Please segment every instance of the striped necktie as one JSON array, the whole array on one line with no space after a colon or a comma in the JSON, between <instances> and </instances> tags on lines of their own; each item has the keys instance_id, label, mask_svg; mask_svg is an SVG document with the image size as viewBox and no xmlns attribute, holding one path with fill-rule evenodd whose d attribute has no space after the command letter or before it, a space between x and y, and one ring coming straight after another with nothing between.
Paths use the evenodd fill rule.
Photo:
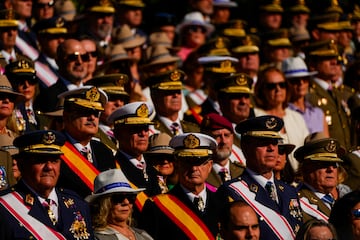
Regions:
<instances>
[{"instance_id":1,"label":"striped necktie","mask_svg":"<svg viewBox=\"0 0 360 240\"><path fill-rule=\"evenodd\" d=\"M332 208L333 206L335 202L335 201L331 194L327 194L323 196L322 199L325 203L328 203Z\"/></svg>"}]
</instances>

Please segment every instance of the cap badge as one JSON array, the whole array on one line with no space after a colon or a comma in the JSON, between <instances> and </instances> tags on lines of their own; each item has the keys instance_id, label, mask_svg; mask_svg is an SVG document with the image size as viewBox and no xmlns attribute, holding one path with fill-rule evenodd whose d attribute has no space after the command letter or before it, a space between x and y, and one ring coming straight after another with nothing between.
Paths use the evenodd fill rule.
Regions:
<instances>
[{"instance_id":1,"label":"cap badge","mask_svg":"<svg viewBox=\"0 0 360 240\"><path fill-rule=\"evenodd\" d=\"M245 36L247 37L243 40L243 44L246 46L253 46L254 45L252 40L250 36Z\"/></svg>"},{"instance_id":2,"label":"cap badge","mask_svg":"<svg viewBox=\"0 0 360 240\"><path fill-rule=\"evenodd\" d=\"M200 146L200 139L194 135L192 134L190 134L184 138L183 143L185 148L189 148L191 149L196 148Z\"/></svg>"},{"instance_id":3,"label":"cap badge","mask_svg":"<svg viewBox=\"0 0 360 240\"><path fill-rule=\"evenodd\" d=\"M55 142L56 138L55 134L52 132L48 132L44 134L42 139L43 143L49 145Z\"/></svg>"},{"instance_id":4,"label":"cap badge","mask_svg":"<svg viewBox=\"0 0 360 240\"><path fill-rule=\"evenodd\" d=\"M277 126L277 122L275 118L271 117L273 118L268 119L265 123L266 128L268 129L272 129L276 127Z\"/></svg>"},{"instance_id":5,"label":"cap badge","mask_svg":"<svg viewBox=\"0 0 360 240\"><path fill-rule=\"evenodd\" d=\"M146 104L141 104L137 109L136 111L136 115L139 117L146 118L144 117L148 117L149 113L149 110Z\"/></svg>"},{"instance_id":6,"label":"cap badge","mask_svg":"<svg viewBox=\"0 0 360 240\"><path fill-rule=\"evenodd\" d=\"M336 150L336 144L332 139L327 145L325 148L325 150L331 153L331 152L335 152Z\"/></svg>"},{"instance_id":7,"label":"cap badge","mask_svg":"<svg viewBox=\"0 0 360 240\"><path fill-rule=\"evenodd\" d=\"M224 39L220 37L221 38L218 38L215 44L215 47L219 49L224 48L225 48Z\"/></svg>"},{"instance_id":8,"label":"cap badge","mask_svg":"<svg viewBox=\"0 0 360 240\"><path fill-rule=\"evenodd\" d=\"M246 85L247 83L247 81L245 75L239 75L241 76L237 77L236 82L236 84L242 86L242 85Z\"/></svg>"},{"instance_id":9,"label":"cap badge","mask_svg":"<svg viewBox=\"0 0 360 240\"><path fill-rule=\"evenodd\" d=\"M85 96L87 100L92 101L90 102L95 102L99 100L100 98L100 94L97 88L95 87L93 87L87 91L86 92Z\"/></svg>"},{"instance_id":10,"label":"cap badge","mask_svg":"<svg viewBox=\"0 0 360 240\"><path fill-rule=\"evenodd\" d=\"M60 17L61 18L57 18L56 21L56 23L55 24L57 28L60 28L64 26L64 19Z\"/></svg>"},{"instance_id":11,"label":"cap badge","mask_svg":"<svg viewBox=\"0 0 360 240\"><path fill-rule=\"evenodd\" d=\"M175 71L171 73L170 76L170 80L175 81L179 81L179 80L181 76L180 72L179 71Z\"/></svg>"},{"instance_id":12,"label":"cap badge","mask_svg":"<svg viewBox=\"0 0 360 240\"><path fill-rule=\"evenodd\" d=\"M18 66L19 68L26 69L30 68L29 63L24 60L22 60L18 62Z\"/></svg>"},{"instance_id":13,"label":"cap badge","mask_svg":"<svg viewBox=\"0 0 360 240\"><path fill-rule=\"evenodd\" d=\"M124 86L125 80L125 78L122 74L119 79L116 80L116 85L120 86Z\"/></svg>"}]
</instances>

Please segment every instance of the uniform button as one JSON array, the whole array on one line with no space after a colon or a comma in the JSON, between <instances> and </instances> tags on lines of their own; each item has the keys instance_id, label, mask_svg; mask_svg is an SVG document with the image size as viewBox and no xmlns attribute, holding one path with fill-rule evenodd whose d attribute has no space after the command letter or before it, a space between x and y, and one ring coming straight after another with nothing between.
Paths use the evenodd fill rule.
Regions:
<instances>
[{"instance_id":1,"label":"uniform button","mask_svg":"<svg viewBox=\"0 0 360 240\"><path fill-rule=\"evenodd\" d=\"M34 239L34 237L32 236L30 236L29 239Z\"/></svg>"}]
</instances>

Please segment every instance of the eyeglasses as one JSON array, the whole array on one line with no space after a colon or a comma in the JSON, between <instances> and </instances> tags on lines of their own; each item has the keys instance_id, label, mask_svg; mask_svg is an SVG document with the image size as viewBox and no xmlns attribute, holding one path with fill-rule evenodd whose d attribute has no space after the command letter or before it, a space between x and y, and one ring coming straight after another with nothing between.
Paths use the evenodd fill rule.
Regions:
<instances>
[{"instance_id":1,"label":"eyeglasses","mask_svg":"<svg viewBox=\"0 0 360 240\"><path fill-rule=\"evenodd\" d=\"M51 1L47 3L37 3L34 5L38 8L44 8L49 7L49 8L54 6L55 4L55 2L53 1Z\"/></svg>"},{"instance_id":2,"label":"eyeglasses","mask_svg":"<svg viewBox=\"0 0 360 240\"><path fill-rule=\"evenodd\" d=\"M66 60L67 60L71 62L78 61L80 56L81 61L86 62L87 62L91 59L90 58L88 53L82 54L79 53L79 52L75 52L72 54L67 55Z\"/></svg>"},{"instance_id":3,"label":"eyeglasses","mask_svg":"<svg viewBox=\"0 0 360 240\"><path fill-rule=\"evenodd\" d=\"M189 26L187 29L189 33L195 33L200 31L201 33L205 34L206 32L206 28L200 26L192 25L194 26Z\"/></svg>"},{"instance_id":4,"label":"eyeglasses","mask_svg":"<svg viewBox=\"0 0 360 240\"><path fill-rule=\"evenodd\" d=\"M278 85L281 89L285 89L287 85L286 86L286 82L279 82L277 83L266 83L265 86L267 90L273 90L277 88Z\"/></svg>"},{"instance_id":5,"label":"eyeglasses","mask_svg":"<svg viewBox=\"0 0 360 240\"><path fill-rule=\"evenodd\" d=\"M98 57L98 52L96 51L91 51L87 53L89 54L89 56L93 58Z\"/></svg>"},{"instance_id":6,"label":"eyeglasses","mask_svg":"<svg viewBox=\"0 0 360 240\"><path fill-rule=\"evenodd\" d=\"M298 85L302 82L301 81L305 82L309 82L310 78L308 77L298 77L294 78L291 78L287 79L288 82L293 85Z\"/></svg>"},{"instance_id":7,"label":"eyeglasses","mask_svg":"<svg viewBox=\"0 0 360 240\"><path fill-rule=\"evenodd\" d=\"M355 209L351 211L353 217L359 219L360 219L360 209Z\"/></svg>"},{"instance_id":8,"label":"eyeglasses","mask_svg":"<svg viewBox=\"0 0 360 240\"><path fill-rule=\"evenodd\" d=\"M135 202L137 195L135 194L114 194L111 196L111 200L113 204L115 204L122 203L126 198L129 202L129 203L133 204Z\"/></svg>"}]
</instances>

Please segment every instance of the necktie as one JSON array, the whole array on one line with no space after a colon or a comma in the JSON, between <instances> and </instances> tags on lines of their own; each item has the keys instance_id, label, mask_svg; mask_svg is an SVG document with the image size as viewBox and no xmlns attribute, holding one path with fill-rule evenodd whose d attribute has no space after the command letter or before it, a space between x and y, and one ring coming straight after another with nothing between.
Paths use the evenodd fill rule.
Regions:
<instances>
[{"instance_id":1,"label":"necktie","mask_svg":"<svg viewBox=\"0 0 360 240\"><path fill-rule=\"evenodd\" d=\"M276 197L275 188L272 182L268 181L265 186L265 188L268 192L269 196L272 200L277 201Z\"/></svg>"},{"instance_id":2,"label":"necktie","mask_svg":"<svg viewBox=\"0 0 360 240\"><path fill-rule=\"evenodd\" d=\"M223 183L224 182L231 180L231 177L227 169L226 168L222 168L219 172L219 174Z\"/></svg>"},{"instance_id":3,"label":"necktie","mask_svg":"<svg viewBox=\"0 0 360 240\"><path fill-rule=\"evenodd\" d=\"M326 195L322 197L322 200L327 203L330 204L331 207L333 207L333 206L335 202L335 201L331 194L326 194Z\"/></svg>"},{"instance_id":4,"label":"necktie","mask_svg":"<svg viewBox=\"0 0 360 240\"><path fill-rule=\"evenodd\" d=\"M46 199L42 204L46 210L49 217L53 225L56 225L57 222L56 217L54 213L51 209L51 205L54 204L52 200L50 199Z\"/></svg>"},{"instance_id":5,"label":"necktie","mask_svg":"<svg viewBox=\"0 0 360 240\"><path fill-rule=\"evenodd\" d=\"M145 180L148 181L148 176L146 171L145 162L143 161L139 161L136 165L137 168L141 170L142 170L144 177Z\"/></svg>"},{"instance_id":6,"label":"necktie","mask_svg":"<svg viewBox=\"0 0 360 240\"><path fill-rule=\"evenodd\" d=\"M173 122L170 127L174 136L175 136L179 134L180 127L178 123L177 122Z\"/></svg>"},{"instance_id":7,"label":"necktie","mask_svg":"<svg viewBox=\"0 0 360 240\"><path fill-rule=\"evenodd\" d=\"M89 162L93 163L92 155L90 149L89 149L86 147L84 147L81 152L82 154Z\"/></svg>"},{"instance_id":8,"label":"necktie","mask_svg":"<svg viewBox=\"0 0 360 240\"><path fill-rule=\"evenodd\" d=\"M202 197L198 196L200 197L195 197L193 202L196 207L197 207L199 211L203 212L205 208L205 205L203 200Z\"/></svg>"},{"instance_id":9,"label":"necktie","mask_svg":"<svg viewBox=\"0 0 360 240\"><path fill-rule=\"evenodd\" d=\"M158 180L158 183L160 187L161 191L161 193L166 193L168 192L168 188L163 177L164 176L157 176Z\"/></svg>"}]
</instances>

